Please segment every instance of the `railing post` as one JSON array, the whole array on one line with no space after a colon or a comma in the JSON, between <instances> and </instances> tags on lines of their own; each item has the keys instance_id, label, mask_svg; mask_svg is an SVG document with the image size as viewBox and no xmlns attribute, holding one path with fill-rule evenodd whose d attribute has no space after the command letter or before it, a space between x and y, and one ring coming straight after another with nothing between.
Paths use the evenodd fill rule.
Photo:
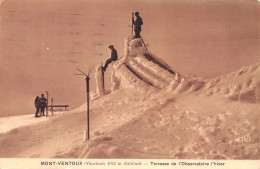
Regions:
<instances>
[{"instance_id":1,"label":"railing post","mask_svg":"<svg viewBox=\"0 0 260 169\"><path fill-rule=\"evenodd\" d=\"M90 130L89 125L90 127L89 122L89 80L90 80L89 76L86 76L85 80L86 78L86 86L87 90L86 88L87 94L87 121L88 135L88 140L90 138L89 133Z\"/></svg>"},{"instance_id":2,"label":"railing post","mask_svg":"<svg viewBox=\"0 0 260 169\"><path fill-rule=\"evenodd\" d=\"M51 109L52 115L53 117L53 98L51 98L52 105Z\"/></svg>"},{"instance_id":3,"label":"railing post","mask_svg":"<svg viewBox=\"0 0 260 169\"><path fill-rule=\"evenodd\" d=\"M47 100L46 113L46 117L48 117L48 91L46 91L47 95Z\"/></svg>"}]
</instances>

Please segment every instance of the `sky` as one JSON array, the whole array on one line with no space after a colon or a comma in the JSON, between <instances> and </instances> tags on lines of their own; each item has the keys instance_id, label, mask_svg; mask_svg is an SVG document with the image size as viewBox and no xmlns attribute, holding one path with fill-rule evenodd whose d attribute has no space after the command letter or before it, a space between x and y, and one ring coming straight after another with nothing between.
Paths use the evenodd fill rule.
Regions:
<instances>
[{"instance_id":1,"label":"sky","mask_svg":"<svg viewBox=\"0 0 260 169\"><path fill-rule=\"evenodd\" d=\"M189 74L201 76L212 77L232 72L240 68L260 61L259 39L260 35L260 2L253 0L199 0L195 1L189 0L149 0L144 1L128 0L99 0L95 1L85 0L6 0L1 3L0 12L0 117L21 114L31 114L35 113L34 98L42 93L49 92L50 96L54 98L54 104L69 104L71 109L79 106L86 101L86 90L84 77L74 75L78 68L86 72L90 66L103 64L110 56L109 45L113 44L118 51L119 57L123 55L124 41L131 33L131 12L139 11L144 23L141 34L145 42L148 46L148 50L164 60L175 70L183 74ZM90 79L90 90L95 91L95 80L92 72ZM109 68L105 74L106 86L109 90L110 85Z\"/></svg>"}]
</instances>

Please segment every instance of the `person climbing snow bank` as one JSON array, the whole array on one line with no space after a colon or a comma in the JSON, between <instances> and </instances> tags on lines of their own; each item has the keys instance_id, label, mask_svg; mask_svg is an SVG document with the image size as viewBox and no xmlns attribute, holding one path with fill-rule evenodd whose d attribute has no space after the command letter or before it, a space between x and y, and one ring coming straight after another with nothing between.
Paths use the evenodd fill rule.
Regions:
<instances>
[{"instance_id":1,"label":"person climbing snow bank","mask_svg":"<svg viewBox=\"0 0 260 169\"><path fill-rule=\"evenodd\" d=\"M103 66L101 67L103 72L105 72L107 68L110 63L117 60L118 58L117 51L115 50L113 45L111 45L108 47L111 51L111 58L108 59L105 64L103 68Z\"/></svg>"}]
</instances>

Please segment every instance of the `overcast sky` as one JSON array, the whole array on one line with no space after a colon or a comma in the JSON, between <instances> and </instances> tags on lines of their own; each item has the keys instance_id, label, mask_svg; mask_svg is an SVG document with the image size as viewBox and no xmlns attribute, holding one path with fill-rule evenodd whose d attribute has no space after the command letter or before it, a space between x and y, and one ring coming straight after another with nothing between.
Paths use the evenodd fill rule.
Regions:
<instances>
[{"instance_id":1,"label":"overcast sky","mask_svg":"<svg viewBox=\"0 0 260 169\"><path fill-rule=\"evenodd\" d=\"M75 76L75 66L87 72L89 65L99 65L109 57L110 53L108 45L113 44L118 52L119 56L123 55L124 39L131 34L131 12L139 11L144 23L141 34L147 44L150 51L167 62L172 68L183 74L191 74L210 77L228 73L250 64L260 61L259 39L260 4L257 0L159 0L139 1L127 0L122 1L102 0L93 1L81 0L5 0L0 7L0 76L1 80L0 89L0 116L34 113L33 101L35 97L48 90L51 96L57 104L68 104L74 108L86 101L85 82L83 77ZM109 68L106 74L106 86L110 86ZM94 90L95 81L92 75L91 80L91 90Z\"/></svg>"}]
</instances>

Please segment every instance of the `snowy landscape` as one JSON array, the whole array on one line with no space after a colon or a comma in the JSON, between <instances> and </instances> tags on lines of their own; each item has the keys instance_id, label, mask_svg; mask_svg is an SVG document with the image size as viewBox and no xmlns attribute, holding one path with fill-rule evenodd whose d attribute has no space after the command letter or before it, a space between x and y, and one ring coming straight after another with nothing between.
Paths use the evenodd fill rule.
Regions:
<instances>
[{"instance_id":1,"label":"snowy landscape","mask_svg":"<svg viewBox=\"0 0 260 169\"><path fill-rule=\"evenodd\" d=\"M114 63L110 73L112 86L110 92L104 93L98 84L95 92L91 92L90 113L90 140L85 141L85 134L87 127L86 104L68 112L57 113L44 119L40 118L36 119L31 115L1 118L0 157L17 157L40 158L52 157L59 158L150 158L183 159L260 159L259 133L260 89L260 63L256 63L225 75L213 78L183 76L171 68L158 57L145 50L140 39L130 37L125 40L124 56ZM96 83L102 83L99 74L101 68L97 67L96 72ZM21 121L17 125L5 127L5 121L14 123Z\"/></svg>"},{"instance_id":2,"label":"snowy landscape","mask_svg":"<svg viewBox=\"0 0 260 169\"><path fill-rule=\"evenodd\" d=\"M0 159L17 158L22 161L26 158L30 160L47 158L60 159L146 159L226 160L237 161L253 160L256 164L260 159L260 37L260 2L256 0L145 0L140 1L124 0L95 0L0 0L0 146ZM54 97L54 105L67 105L68 110L55 110L52 115L49 108L49 116L35 117L35 97L49 92L49 107ZM132 17L135 11L140 11L143 22L141 34L142 39L134 37ZM87 97L85 76L78 76L78 70L85 72L92 69L89 85L90 85L89 120L87 116ZM117 51L118 60L111 63L102 76L102 66L110 55L109 49L112 44ZM87 140L88 120L89 124L90 138Z\"/></svg>"}]
</instances>

